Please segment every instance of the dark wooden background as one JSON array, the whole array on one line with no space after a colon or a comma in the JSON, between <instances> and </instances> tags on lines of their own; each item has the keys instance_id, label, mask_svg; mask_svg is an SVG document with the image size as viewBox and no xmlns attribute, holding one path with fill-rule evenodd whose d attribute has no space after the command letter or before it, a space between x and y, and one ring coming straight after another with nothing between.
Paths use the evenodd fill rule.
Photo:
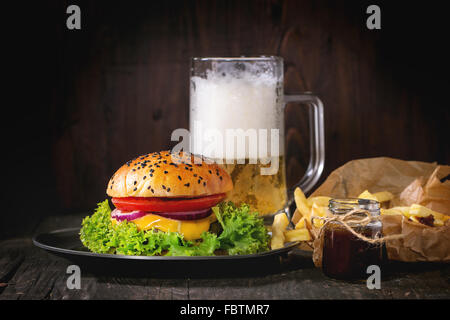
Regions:
<instances>
[{"instance_id":1,"label":"dark wooden background","mask_svg":"<svg viewBox=\"0 0 450 320\"><path fill-rule=\"evenodd\" d=\"M170 147L170 134L175 128L188 127L189 83L189 63L192 56L278 55L285 59L285 88L288 93L313 91L323 100L325 108L326 158L324 177L339 166L355 158L389 156L404 159L450 163L448 140L449 106L448 93L448 27L444 10L438 1L428 1L426 6L404 1L375 1L382 10L382 30L366 29L366 8L372 1L154 1L68 1L54 0L4 5L3 49L6 54L4 76L8 84L4 98L1 134L3 138L4 189L2 193L3 211L0 217L0 238L30 232L42 216L89 210L106 197L105 190L108 179L121 164L137 155ZM287 109L288 173L291 183L303 174L308 156L307 116L294 105ZM82 14L82 29L74 32L66 28L66 7L71 4L79 4Z\"/></svg>"}]
</instances>

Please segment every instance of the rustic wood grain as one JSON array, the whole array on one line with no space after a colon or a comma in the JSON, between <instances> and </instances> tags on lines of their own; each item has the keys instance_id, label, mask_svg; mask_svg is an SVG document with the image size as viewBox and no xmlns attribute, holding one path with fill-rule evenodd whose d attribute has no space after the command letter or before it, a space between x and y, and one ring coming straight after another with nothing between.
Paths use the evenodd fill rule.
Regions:
<instances>
[{"instance_id":1,"label":"rustic wood grain","mask_svg":"<svg viewBox=\"0 0 450 320\"><path fill-rule=\"evenodd\" d=\"M74 262L51 254L32 245L30 239L24 238L0 241L0 282L4 284L0 289L0 300L31 299L89 299L178 300L281 299L448 299L450 295L450 268L449 264L399 263L391 263L382 269L381 290L369 290L363 280L350 282L330 279L323 275L320 269L315 268L309 255L297 250L292 253L289 258L270 272L251 276L238 274L211 277L207 272L200 277L174 276L151 277L121 274L95 273L81 269L81 289L68 290L66 283L68 276L65 269ZM78 226L82 215L73 215L68 219L61 220L57 217L51 217L44 220L37 230L55 229ZM109 265L105 264L102 268L107 271ZM258 268L264 269L265 265Z\"/></svg>"},{"instance_id":2,"label":"rustic wood grain","mask_svg":"<svg viewBox=\"0 0 450 320\"><path fill-rule=\"evenodd\" d=\"M18 4L7 11L23 17L8 38L16 62L12 63L11 82L17 84L7 120L10 126L1 128L3 136L11 140L5 148L10 156L3 159L10 169L4 174L9 186L4 193L7 209L16 212L13 216L0 215L0 239L17 234L28 234L42 215L89 210L105 197L106 183L115 170L126 161L137 155L171 147L170 134L175 128L188 128L189 92L189 58L196 56L279 55L285 60L285 89L287 93L314 91L322 100L325 107L326 159L323 179L333 170L351 160L365 157L388 156L411 160L450 162L450 152L447 141L449 120L446 73L448 50L442 46L446 20L438 17L446 11L409 4L407 9L397 2L380 1L383 14L383 30L371 31L365 27L367 1L354 2L277 0L259 1L141 1L112 3L108 1L78 1L82 11L82 30L68 31L65 25L65 11L70 1L49 0L31 5L26 14ZM305 108L290 104L286 109L287 169L291 186L303 173L309 158L309 136ZM26 192L26 200L34 209L15 205L23 202L25 180L33 192Z\"/></svg>"}]
</instances>

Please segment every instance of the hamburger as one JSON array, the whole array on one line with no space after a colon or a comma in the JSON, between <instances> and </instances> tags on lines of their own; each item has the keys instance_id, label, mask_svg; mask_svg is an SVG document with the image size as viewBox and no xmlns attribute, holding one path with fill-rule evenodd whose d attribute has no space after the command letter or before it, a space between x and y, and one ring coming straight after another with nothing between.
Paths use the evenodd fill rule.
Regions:
<instances>
[{"instance_id":1,"label":"hamburger","mask_svg":"<svg viewBox=\"0 0 450 320\"><path fill-rule=\"evenodd\" d=\"M134 255L211 255L221 252L227 254L254 253L268 249L268 236L262 220L257 213L252 213L247 205L243 204L239 207L229 202L223 202L228 191L232 190L233 186L230 176L221 167L204 158L181 152L177 154L166 151L142 155L127 162L115 172L109 181L106 192L111 198L112 210L107 199L100 204L93 215L83 220L80 235L82 243L93 252L104 253L114 253Z\"/></svg>"},{"instance_id":2,"label":"hamburger","mask_svg":"<svg viewBox=\"0 0 450 320\"><path fill-rule=\"evenodd\" d=\"M112 212L111 218L114 222L126 219L136 224L139 230L149 230L153 228L166 232L170 230L179 232L187 240L199 239L202 233L209 230L211 222L215 222L211 208L226 198L226 193L233 188L230 176L216 164L208 164L201 158L195 158L191 155L180 154L176 156L167 151L149 154L136 158L126 163L113 175L108 184L107 193L112 198L112 202L116 208Z\"/></svg>"}]
</instances>

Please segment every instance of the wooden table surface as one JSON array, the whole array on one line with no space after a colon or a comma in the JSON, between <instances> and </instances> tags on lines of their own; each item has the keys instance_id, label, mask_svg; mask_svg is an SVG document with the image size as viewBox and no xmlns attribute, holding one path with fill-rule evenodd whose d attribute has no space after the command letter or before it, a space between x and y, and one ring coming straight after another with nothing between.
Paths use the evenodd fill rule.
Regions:
<instances>
[{"instance_id":1,"label":"wooden table surface","mask_svg":"<svg viewBox=\"0 0 450 320\"><path fill-rule=\"evenodd\" d=\"M161 277L101 275L81 269L81 288L69 290L66 284L69 276L66 272L67 267L73 263L61 257L56 256L34 246L30 237L1 240L0 245L0 300L23 299L205 299L360 299L450 299L450 264L424 264L390 263L382 269L381 289L368 290L365 281L346 282L330 279L323 275L320 269L315 268L309 256L296 250L276 268L254 276L245 275L210 277L206 274L202 277ZM78 226L83 215L72 215L46 218L34 231L38 233L68 227Z\"/></svg>"}]
</instances>

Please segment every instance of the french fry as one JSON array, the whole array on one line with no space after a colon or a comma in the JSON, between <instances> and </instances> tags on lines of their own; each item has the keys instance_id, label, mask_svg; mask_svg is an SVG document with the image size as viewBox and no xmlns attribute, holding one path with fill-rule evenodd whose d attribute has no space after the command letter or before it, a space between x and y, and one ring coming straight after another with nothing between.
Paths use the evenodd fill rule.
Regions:
<instances>
[{"instance_id":1,"label":"french fry","mask_svg":"<svg viewBox=\"0 0 450 320\"><path fill-rule=\"evenodd\" d=\"M311 213L310 212L310 208L309 208L307 200L304 194L300 188L296 188L294 194L295 201L297 208L302 216L309 219Z\"/></svg>"},{"instance_id":2,"label":"french fry","mask_svg":"<svg viewBox=\"0 0 450 320\"><path fill-rule=\"evenodd\" d=\"M426 207L422 206L418 204L414 204L410 207L403 206L395 207L388 209L381 209L381 215L402 215L409 219L418 223L422 223L419 218L425 218L432 215L434 219L433 224L435 226L443 226L446 220L450 219L450 217L441 213L432 210Z\"/></svg>"},{"instance_id":3,"label":"french fry","mask_svg":"<svg viewBox=\"0 0 450 320\"><path fill-rule=\"evenodd\" d=\"M427 225L429 224L426 224L422 221L419 220L424 217L417 216L411 215L409 219L418 223ZM445 222L439 219L433 219L433 227L443 226Z\"/></svg>"},{"instance_id":4,"label":"french fry","mask_svg":"<svg viewBox=\"0 0 450 320\"><path fill-rule=\"evenodd\" d=\"M409 219L415 222L420 224L420 221L416 218L418 217L413 216L412 215Z\"/></svg>"},{"instance_id":5,"label":"french fry","mask_svg":"<svg viewBox=\"0 0 450 320\"><path fill-rule=\"evenodd\" d=\"M432 215L433 216L435 220L440 220L444 222L450 218L450 217L441 213L432 210L426 207L422 206L418 204L412 204L409 211L410 217L416 216L419 217L426 217L430 215Z\"/></svg>"},{"instance_id":6,"label":"french fry","mask_svg":"<svg viewBox=\"0 0 450 320\"><path fill-rule=\"evenodd\" d=\"M328 204L331 198L324 196L311 197L307 199L301 189L297 188L294 193L297 208L292 219L295 226L295 230L311 229L312 225L311 218L312 216L321 217L326 217L328 214L327 210ZM381 215L402 215L413 221L424 224L424 218L428 217L432 214L433 218L433 226L443 226L450 217L444 214L432 210L418 204L414 204L409 207L403 206L388 208L380 208ZM385 206L389 206L389 202L395 197L392 193L388 191L377 192L372 194L368 190L364 190L357 198L364 199L374 200ZM324 224L324 220L316 219L313 221L314 227L319 228ZM430 221L425 224L431 224Z\"/></svg>"},{"instance_id":7,"label":"french fry","mask_svg":"<svg viewBox=\"0 0 450 320\"><path fill-rule=\"evenodd\" d=\"M311 207L314 203L318 205L319 206L324 206L322 207L328 206L329 202L330 199L331 201L331 197L322 196L319 196L315 197L311 197L307 199L308 206Z\"/></svg>"},{"instance_id":8,"label":"french fry","mask_svg":"<svg viewBox=\"0 0 450 320\"><path fill-rule=\"evenodd\" d=\"M397 206L399 207L394 207L387 209L385 209L381 208L381 215L405 215L408 219L410 215L409 213L410 207L402 206Z\"/></svg>"},{"instance_id":9,"label":"french fry","mask_svg":"<svg viewBox=\"0 0 450 320\"><path fill-rule=\"evenodd\" d=\"M326 217L327 215L327 207L321 207L315 204L313 204L311 211L311 216ZM313 222L314 226L317 228L321 227L324 223L324 221L323 220L315 219Z\"/></svg>"},{"instance_id":10,"label":"french fry","mask_svg":"<svg viewBox=\"0 0 450 320\"><path fill-rule=\"evenodd\" d=\"M381 215L403 215L402 211L394 208L386 209L381 208L380 210Z\"/></svg>"},{"instance_id":11,"label":"french fry","mask_svg":"<svg viewBox=\"0 0 450 320\"><path fill-rule=\"evenodd\" d=\"M439 219L435 219L434 222L434 226L435 226L439 227L444 225L445 223L445 222Z\"/></svg>"},{"instance_id":12,"label":"french fry","mask_svg":"<svg viewBox=\"0 0 450 320\"><path fill-rule=\"evenodd\" d=\"M387 191L381 191L383 192L378 192L373 194L373 195L380 203L389 201L393 199L394 197L395 196L391 193Z\"/></svg>"},{"instance_id":13,"label":"french fry","mask_svg":"<svg viewBox=\"0 0 450 320\"><path fill-rule=\"evenodd\" d=\"M286 242L297 241L310 241L311 239L308 229L304 228L302 229L289 230L284 232L285 240Z\"/></svg>"},{"instance_id":14,"label":"french fry","mask_svg":"<svg viewBox=\"0 0 450 320\"><path fill-rule=\"evenodd\" d=\"M295 225L295 229L301 229L306 228L305 217L302 217Z\"/></svg>"},{"instance_id":15,"label":"french fry","mask_svg":"<svg viewBox=\"0 0 450 320\"><path fill-rule=\"evenodd\" d=\"M365 191L361 193L358 197L360 199L366 199L378 201L376 197L367 190L365 190Z\"/></svg>"},{"instance_id":16,"label":"french fry","mask_svg":"<svg viewBox=\"0 0 450 320\"><path fill-rule=\"evenodd\" d=\"M274 220L272 226L272 228L271 249L278 249L283 247L285 239L284 232L289 224L289 221L285 213L278 213L274 218Z\"/></svg>"},{"instance_id":17,"label":"french fry","mask_svg":"<svg viewBox=\"0 0 450 320\"><path fill-rule=\"evenodd\" d=\"M302 216L298 209L297 208L294 212L293 216L292 216L291 220L293 224L297 224L298 222L302 217Z\"/></svg>"},{"instance_id":18,"label":"french fry","mask_svg":"<svg viewBox=\"0 0 450 320\"><path fill-rule=\"evenodd\" d=\"M410 214L410 207L404 206L399 206L391 208L391 209L398 211L399 211L405 216L409 218Z\"/></svg>"}]
</instances>

